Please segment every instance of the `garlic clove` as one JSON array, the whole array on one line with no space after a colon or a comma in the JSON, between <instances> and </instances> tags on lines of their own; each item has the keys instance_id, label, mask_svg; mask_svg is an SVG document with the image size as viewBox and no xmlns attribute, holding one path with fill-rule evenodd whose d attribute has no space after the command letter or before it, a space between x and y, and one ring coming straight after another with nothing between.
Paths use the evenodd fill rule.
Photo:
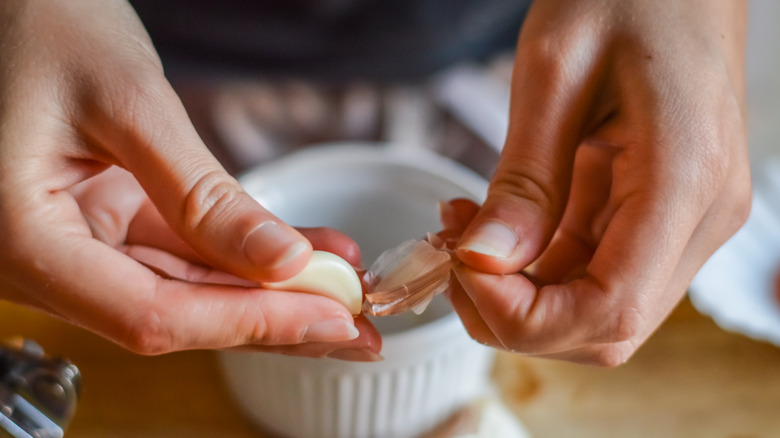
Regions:
<instances>
[{"instance_id":1,"label":"garlic clove","mask_svg":"<svg viewBox=\"0 0 780 438\"><path fill-rule=\"evenodd\" d=\"M316 294L331 298L344 304L353 315L361 313L362 299L362 284L355 270L347 261L332 253L314 250L311 259L301 272L286 280L275 282L263 283L263 287L270 289L283 290Z\"/></svg>"}]
</instances>

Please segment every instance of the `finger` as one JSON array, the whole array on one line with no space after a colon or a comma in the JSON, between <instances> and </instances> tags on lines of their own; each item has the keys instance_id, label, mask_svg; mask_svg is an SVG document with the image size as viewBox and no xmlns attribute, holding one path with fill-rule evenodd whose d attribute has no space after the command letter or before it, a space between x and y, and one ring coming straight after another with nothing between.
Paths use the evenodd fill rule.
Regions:
<instances>
[{"instance_id":1,"label":"finger","mask_svg":"<svg viewBox=\"0 0 780 438\"><path fill-rule=\"evenodd\" d=\"M471 200L462 198L457 198L444 202L439 203L440 217L443 229L459 234L463 232L477 214L480 208L478 204Z\"/></svg>"},{"instance_id":2,"label":"finger","mask_svg":"<svg viewBox=\"0 0 780 438\"><path fill-rule=\"evenodd\" d=\"M667 207L666 199L694 199L707 204L707 199L680 193L685 190L669 184L670 178L646 178L644 191L628 191L625 199L617 196L611 201L617 206L584 273L578 278L563 284L552 284L536 289L523 275L491 276L463 268L457 268L458 278L479 312L500 341L514 349L533 354L549 354L575 349L591 344L612 343L636 339L649 327L657 327L682 294L686 286L685 279L677 274L682 259L694 231L702 219L701 208L692 208L683 212ZM696 260L707 259L701 253ZM630 180L622 187L632 187Z\"/></svg>"},{"instance_id":3,"label":"finger","mask_svg":"<svg viewBox=\"0 0 780 438\"><path fill-rule=\"evenodd\" d=\"M443 229L435 234L448 249L454 249L463 232L479 210L479 206L471 200L457 198L446 202L439 202L440 220Z\"/></svg>"},{"instance_id":4,"label":"finger","mask_svg":"<svg viewBox=\"0 0 780 438\"><path fill-rule=\"evenodd\" d=\"M286 345L307 342L328 342L352 339L357 336L352 316L342 304L319 296L222 285L200 284L162 278L117 250L93 238L77 204L67 191L48 194L46 208L38 208L35 203L19 204L19 216L7 217L5 223L14 236L14 257L6 260L4 267L14 271L13 284L24 285L33 302L44 303L64 319L98 333L131 350L145 354L154 354L193 348L223 348L245 344Z\"/></svg>"},{"instance_id":5,"label":"finger","mask_svg":"<svg viewBox=\"0 0 780 438\"><path fill-rule=\"evenodd\" d=\"M193 283L228 285L247 287L259 287L260 284L204 265L195 263L179 257L169 252L155 248L141 245L127 245L119 248L125 254L154 272L157 275L167 279L178 280Z\"/></svg>"},{"instance_id":6,"label":"finger","mask_svg":"<svg viewBox=\"0 0 780 438\"><path fill-rule=\"evenodd\" d=\"M717 245L712 235L728 236L726 229L736 221L730 218L720 218L723 229L713 231L713 224L695 203L708 203L707 195L685 193L684 185L651 184L645 183L645 191L629 191L627 198L610 201L618 206L610 218L598 245L582 272L566 282L552 283L537 289L522 275L491 276L461 267L455 271L479 314L486 322L501 344L528 354L554 354L581 348L593 344L606 344L630 341L635 344L649 336L648 330L657 327L678 301L698 268ZM692 199L684 210L669 208L664 202L668 199ZM655 177L644 181L669 180ZM588 258L586 249L581 261Z\"/></svg>"},{"instance_id":7,"label":"finger","mask_svg":"<svg viewBox=\"0 0 780 438\"><path fill-rule=\"evenodd\" d=\"M452 281L449 297L456 311L470 336L481 344L517 353L522 353L534 357L567 361L582 364L593 365L603 367L614 367L625 363L631 356L642 342L638 341L625 341L616 343L587 345L576 349L546 354L530 354L520 350L513 350L502 343L493 333L491 329L484 321L468 295L457 281Z\"/></svg>"},{"instance_id":8,"label":"finger","mask_svg":"<svg viewBox=\"0 0 780 438\"><path fill-rule=\"evenodd\" d=\"M548 359L562 360L575 363L610 368L619 366L627 362L637 349L642 342L628 341L613 343L591 345L568 351L558 353L543 355L534 355L533 357Z\"/></svg>"},{"instance_id":9,"label":"finger","mask_svg":"<svg viewBox=\"0 0 780 438\"><path fill-rule=\"evenodd\" d=\"M168 253L181 260L174 263L176 265L185 260L193 264L201 265L198 269L206 269L202 259L195 254L188 245L171 230L151 203L147 202L140 207L137 215L130 224L126 243L130 246L137 246L157 249ZM322 227L324 228L299 228L298 231L311 242L313 249L330 252L338 255L354 266L359 267L361 262L360 249L354 241L344 234L336 230ZM157 266L158 258L149 259L147 251L142 258L137 257L138 253L134 249L130 256L153 266ZM187 278L190 276L180 277L172 272L182 272L174 267L166 268L162 266L158 266L170 275L179 278ZM235 284L258 284L255 282L243 281Z\"/></svg>"},{"instance_id":10,"label":"finger","mask_svg":"<svg viewBox=\"0 0 780 438\"><path fill-rule=\"evenodd\" d=\"M593 109L591 105L598 85L594 71L601 67L597 61L599 57L591 45L593 35L570 36L563 42L539 29L524 27L519 40L513 74L510 101L509 128L499 165L490 184L487 198L477 216L464 233L458 247L458 257L472 267L491 273L516 273L537 258L552 237L564 212L571 180L574 152ZM560 50L562 44L566 44L565 50Z\"/></svg>"},{"instance_id":11,"label":"finger","mask_svg":"<svg viewBox=\"0 0 780 438\"><path fill-rule=\"evenodd\" d=\"M314 249L324 251L330 252L339 256L356 268L360 268L362 264L360 248L355 241L345 234L335 229L323 227L315 227L311 228L298 228L299 232L310 241Z\"/></svg>"},{"instance_id":12,"label":"finger","mask_svg":"<svg viewBox=\"0 0 780 438\"><path fill-rule=\"evenodd\" d=\"M147 198L138 210L135 216L130 223L127 231L126 244L153 247L167 252L190 262L205 265L204 261L171 227L165 220L151 201Z\"/></svg>"},{"instance_id":13,"label":"finger","mask_svg":"<svg viewBox=\"0 0 780 438\"><path fill-rule=\"evenodd\" d=\"M724 212L713 206L703 217L688 241L678 238L686 245L680 259L663 289L667 296L660 295L658 306L636 306L642 314L642 322L633 330L638 333L624 342L587 344L586 340L570 340L570 346L580 344L585 346L554 353L538 353L546 349L519 348L524 352L535 351L534 356L564 360L601 366L616 366L626 361L651 334L652 330L679 298L703 262L721 243L737 229L749 210L750 197L745 194L750 185L732 184L718 197L722 202L734 205L734 210ZM543 284L564 283L587 275L586 268L607 228L605 220L614 216L614 207L604 199L609 191L607 186L600 189L593 183L605 185L611 180L609 168L613 153L589 146L582 146L577 154L587 154L590 158L584 159L578 155L578 165L575 170L575 182L569 206L561 225L561 230L538 262L539 269L534 280L541 279ZM470 317L461 316L475 321L481 317L474 307ZM501 342L496 338L492 345L501 347ZM593 337L593 339L608 339L609 335ZM639 283L634 291L641 289L645 284ZM640 278L645 272L640 272L633 277ZM724 236L720 241L711 236ZM748 180L744 177L731 180ZM578 189L588 193L576 193ZM690 196L692 200L702 196ZM695 223L696 219L691 219L689 223ZM594 318L600 318L599 314L594 314ZM563 345L557 348L567 348Z\"/></svg>"},{"instance_id":14,"label":"finger","mask_svg":"<svg viewBox=\"0 0 780 438\"><path fill-rule=\"evenodd\" d=\"M356 339L350 341L334 342L329 343L317 342L295 345L271 346L241 347L237 349L243 350L260 351L279 354L320 358L326 357L343 360L361 362L375 362L383 360L381 353L382 340L380 334L363 314L355 318L355 325L360 332L360 336Z\"/></svg>"},{"instance_id":15,"label":"finger","mask_svg":"<svg viewBox=\"0 0 780 438\"><path fill-rule=\"evenodd\" d=\"M102 173L86 180L69 189L78 203L82 213L94 237L110 246L119 248L124 245L145 247L149 250L129 251L132 258L136 254L150 266L154 266L157 260L168 259L160 255L150 256L152 248L161 250L193 263L202 264L202 260L168 225L151 202L133 175L118 166L112 166ZM189 278L189 274L181 277L172 273L179 268L164 269L176 278ZM175 264L182 266L179 259Z\"/></svg>"},{"instance_id":16,"label":"finger","mask_svg":"<svg viewBox=\"0 0 780 438\"><path fill-rule=\"evenodd\" d=\"M583 275L604 233L609 219L614 213L614 206L609 200L612 182L612 162L617 150L611 147L582 143L576 152L571 191L566 210L556 233L542 255L535 261L533 270L534 280L537 284L562 284Z\"/></svg>"},{"instance_id":17,"label":"finger","mask_svg":"<svg viewBox=\"0 0 780 438\"><path fill-rule=\"evenodd\" d=\"M460 264L454 270L457 281L451 296L454 307L461 317L470 334L479 341L501 348L525 354L551 353L547 348L549 334L533 332L531 310L537 298L537 290L529 280L519 274L500 276L480 272ZM571 349L562 347L559 351Z\"/></svg>"},{"instance_id":18,"label":"finger","mask_svg":"<svg viewBox=\"0 0 780 438\"><path fill-rule=\"evenodd\" d=\"M70 188L69 191L77 201L94 237L99 240L111 246L118 246L127 239L128 228L133 218L147 199L146 195L130 173L115 166L111 167L99 174Z\"/></svg>"},{"instance_id":19,"label":"finger","mask_svg":"<svg viewBox=\"0 0 780 438\"><path fill-rule=\"evenodd\" d=\"M313 295L220 285L200 284L161 278L134 261L106 246L93 240L66 242L73 250L69 258L42 257L50 279L62 288L61 293L46 295L46 301L70 321L86 327L133 351L144 354L157 354L178 350L198 348L223 348L245 344L284 345L311 342L328 342L348 340L358 336L352 317L343 305L329 299Z\"/></svg>"},{"instance_id":20,"label":"finger","mask_svg":"<svg viewBox=\"0 0 780 438\"><path fill-rule=\"evenodd\" d=\"M77 200L94 236L105 243L115 247L124 243L163 250L182 259L202 264L202 260L179 236L175 234L146 196L141 187L130 173L123 169L115 166L71 189ZM356 243L350 238L337 230L321 227L319 228L301 228L297 230L309 241L315 249L331 252L340 256L354 266L360 266L360 250Z\"/></svg>"},{"instance_id":21,"label":"finger","mask_svg":"<svg viewBox=\"0 0 780 438\"><path fill-rule=\"evenodd\" d=\"M450 286L446 292L448 297L465 328L471 337L479 343L501 349L507 349L495 335L486 323L473 303L458 281L457 277L453 277L450 282Z\"/></svg>"},{"instance_id":22,"label":"finger","mask_svg":"<svg viewBox=\"0 0 780 438\"><path fill-rule=\"evenodd\" d=\"M453 305L469 334L477 341L485 345L513 352L540 358L560 360L603 367L612 367L620 365L626 362L636 350L637 348L653 331L648 331L643 339L603 344L593 344L569 350L552 353L531 353L525 349L513 349L502 343L484 320L459 282L456 280L451 282L451 287L449 297Z\"/></svg>"},{"instance_id":23,"label":"finger","mask_svg":"<svg viewBox=\"0 0 780 438\"><path fill-rule=\"evenodd\" d=\"M112 156L135 176L165 220L188 245L207 263L239 276L258 281L272 281L286 278L301 270L310 256L311 246L304 237L263 208L244 191L235 179L228 174L206 148L193 127L179 99L160 71L152 68L135 68L131 77L125 70L110 71L117 77L103 78L101 84L110 83L117 84L117 88L96 97L97 103L88 109L82 122L83 128L90 141Z\"/></svg>"},{"instance_id":24,"label":"finger","mask_svg":"<svg viewBox=\"0 0 780 438\"><path fill-rule=\"evenodd\" d=\"M78 203L82 213L91 230L93 237L113 247L119 247L123 245L141 245L166 251L188 261L202 264L202 260L179 236L175 234L156 209L134 177L127 171L116 166L112 166L103 172L76 185L69 189Z\"/></svg>"},{"instance_id":25,"label":"finger","mask_svg":"<svg viewBox=\"0 0 780 438\"><path fill-rule=\"evenodd\" d=\"M626 341L638 335L636 331L643 321L636 307L630 307L623 302L608 296L593 279L586 277L561 285L549 285L538 288L527 278L521 274L499 276L480 272L461 265L455 269L458 280L472 302L479 316L498 340L499 344L512 351L536 355L558 353L580 348L588 345Z\"/></svg>"}]
</instances>

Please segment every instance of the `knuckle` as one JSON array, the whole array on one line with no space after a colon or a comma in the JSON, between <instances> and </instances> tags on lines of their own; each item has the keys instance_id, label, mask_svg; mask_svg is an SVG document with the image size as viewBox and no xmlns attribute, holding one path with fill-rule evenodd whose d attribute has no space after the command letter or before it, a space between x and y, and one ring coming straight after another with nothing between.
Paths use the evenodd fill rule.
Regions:
<instances>
[{"instance_id":1,"label":"knuckle","mask_svg":"<svg viewBox=\"0 0 780 438\"><path fill-rule=\"evenodd\" d=\"M566 59L564 55L568 52L563 47L565 43L560 38L550 34L545 33L523 41L518 48L518 58L525 62L521 64L529 66L524 71L540 79L547 83L553 83L558 82L564 78L567 67Z\"/></svg>"},{"instance_id":2,"label":"knuckle","mask_svg":"<svg viewBox=\"0 0 780 438\"><path fill-rule=\"evenodd\" d=\"M236 204L240 202L240 197L243 191L235 180L224 172L217 170L212 170L200 176L185 197L182 221L188 232L198 233L210 224L228 219Z\"/></svg>"},{"instance_id":3,"label":"knuckle","mask_svg":"<svg viewBox=\"0 0 780 438\"><path fill-rule=\"evenodd\" d=\"M731 205L725 213L725 218L727 222L727 233L730 235L734 234L737 230L743 226L748 219L752 208L752 190L749 178L747 182L739 183L735 184L736 189L732 199Z\"/></svg>"},{"instance_id":4,"label":"knuckle","mask_svg":"<svg viewBox=\"0 0 780 438\"><path fill-rule=\"evenodd\" d=\"M468 335L476 342L482 345L494 348L496 348L516 353L520 353L524 352L520 346L517 347L505 345L493 335L474 327L467 327ZM518 343L516 339L514 343Z\"/></svg>"},{"instance_id":5,"label":"knuckle","mask_svg":"<svg viewBox=\"0 0 780 438\"><path fill-rule=\"evenodd\" d=\"M633 354L635 350L629 343L620 343L618 344L607 344L596 349L596 350L592 357L591 364L597 366L604 368L614 368L626 363Z\"/></svg>"},{"instance_id":6,"label":"knuckle","mask_svg":"<svg viewBox=\"0 0 780 438\"><path fill-rule=\"evenodd\" d=\"M82 212L85 220L91 231L94 238L113 247L120 244L120 238L124 235L125 222L120 212L112 208L92 207L94 208L82 208Z\"/></svg>"},{"instance_id":7,"label":"knuckle","mask_svg":"<svg viewBox=\"0 0 780 438\"><path fill-rule=\"evenodd\" d=\"M744 225L749 218L752 206L752 198L749 192L739 198L739 200L734 207L730 216L732 220L730 227L731 233L735 232Z\"/></svg>"},{"instance_id":8,"label":"knuckle","mask_svg":"<svg viewBox=\"0 0 780 438\"><path fill-rule=\"evenodd\" d=\"M161 315L156 311L152 309L147 309L138 314L134 315L132 319L126 322L126 328L122 337L119 342L123 347L135 353L148 356L164 354L172 351L172 340L169 332L164 325Z\"/></svg>"},{"instance_id":9,"label":"knuckle","mask_svg":"<svg viewBox=\"0 0 780 438\"><path fill-rule=\"evenodd\" d=\"M680 155L692 164L689 168L688 177L702 187L711 187L715 193L719 189L728 188L740 178L735 178L739 169L739 161L735 160L734 153L729 150L730 142L723 140L717 130L711 128L707 122L699 121L699 126L693 127L692 132L699 136L698 142L698 146L687 152Z\"/></svg>"},{"instance_id":10,"label":"knuckle","mask_svg":"<svg viewBox=\"0 0 780 438\"><path fill-rule=\"evenodd\" d=\"M644 320L638 310L632 307L627 307L618 310L612 317L608 319L607 329L605 342L621 342L628 341L634 338L639 334L644 323Z\"/></svg>"},{"instance_id":11,"label":"knuckle","mask_svg":"<svg viewBox=\"0 0 780 438\"><path fill-rule=\"evenodd\" d=\"M515 66L514 78L522 77L526 84L532 84L537 91L528 90L534 93L542 91L545 97L564 97L568 92L568 88L582 82L583 78L582 71L592 68L592 64L597 57L582 56L583 53L589 53L593 51L594 34L589 29L572 29L571 32L557 32L545 31L523 34L518 44ZM534 102L543 105L543 102Z\"/></svg>"},{"instance_id":12,"label":"knuckle","mask_svg":"<svg viewBox=\"0 0 780 438\"><path fill-rule=\"evenodd\" d=\"M248 344L257 345L273 345L282 344L281 340L275 337L267 318L266 314L261 310L256 310L251 312L247 312L242 315L243 326L249 327L248 334L245 342Z\"/></svg>"},{"instance_id":13,"label":"knuckle","mask_svg":"<svg viewBox=\"0 0 780 438\"><path fill-rule=\"evenodd\" d=\"M272 345L293 344L297 338L283 338L282 334L283 330L282 324L276 324L274 318L274 312L268 309L276 309L275 297L279 294L271 293L251 293L249 300L229 321L224 321L222 329L232 333L234 338L232 342L242 345Z\"/></svg>"},{"instance_id":14,"label":"knuckle","mask_svg":"<svg viewBox=\"0 0 780 438\"><path fill-rule=\"evenodd\" d=\"M512 195L536 201L540 203L545 202L549 202L553 196L553 191L546 187L540 178L536 178L526 167L515 162L507 162L500 170L494 184L501 192Z\"/></svg>"},{"instance_id":15,"label":"knuckle","mask_svg":"<svg viewBox=\"0 0 780 438\"><path fill-rule=\"evenodd\" d=\"M730 154L722 153L720 154L710 154L706 159L706 167L710 173L710 178L702 182L704 186L713 187L708 196L704 198L709 204L709 215L717 215L720 230L724 241L742 227L749 217L752 206L752 185L749 173L749 166L736 163L724 156Z\"/></svg>"},{"instance_id":16,"label":"knuckle","mask_svg":"<svg viewBox=\"0 0 780 438\"><path fill-rule=\"evenodd\" d=\"M559 205L560 195L542 178L538 175L541 170L539 167L531 168L524 164L507 160L496 175L491 188L492 194L498 194L510 203L521 200L529 201L538 206L541 211L549 211L552 207Z\"/></svg>"}]
</instances>

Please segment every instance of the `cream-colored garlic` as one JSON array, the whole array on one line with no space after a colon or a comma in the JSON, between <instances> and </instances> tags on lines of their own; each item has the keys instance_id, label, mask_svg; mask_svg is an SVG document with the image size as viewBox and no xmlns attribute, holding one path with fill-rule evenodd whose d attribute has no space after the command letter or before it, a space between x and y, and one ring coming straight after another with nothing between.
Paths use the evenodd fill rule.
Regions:
<instances>
[{"instance_id":1,"label":"cream-colored garlic","mask_svg":"<svg viewBox=\"0 0 780 438\"><path fill-rule=\"evenodd\" d=\"M315 250L308 264L297 274L289 279L277 282L264 283L263 286L270 289L312 293L328 297L338 301L345 305L353 315L360 314L362 302L362 287L361 282L355 270L347 261L336 255L328 252Z\"/></svg>"}]
</instances>

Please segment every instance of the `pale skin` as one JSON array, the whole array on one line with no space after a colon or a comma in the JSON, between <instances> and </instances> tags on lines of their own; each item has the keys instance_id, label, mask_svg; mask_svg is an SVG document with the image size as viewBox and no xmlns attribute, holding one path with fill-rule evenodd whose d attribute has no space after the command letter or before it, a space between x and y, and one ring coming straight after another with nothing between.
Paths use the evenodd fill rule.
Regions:
<instances>
[{"instance_id":1,"label":"pale skin","mask_svg":"<svg viewBox=\"0 0 780 438\"><path fill-rule=\"evenodd\" d=\"M744 7L743 1L537 0L520 34L511 98L510 127L504 151L484 206L454 203L447 220L464 231L457 254L462 261L450 298L470 334L481 343L526 354L602 365L622 364L669 314L699 267L745 220L750 204L743 77ZM161 64L138 18L123 0L11 0L0 3L0 219L5 238L0 242L0 297L45 311L98 333L134 351L148 355L193 348L250 348L313 356L332 355L346 359L375 360L381 340L366 319L354 319L342 305L323 297L254 287L259 282L286 279L304 267L313 247L333 251L356 264L360 251L348 237L327 229L294 231L249 198L204 147L163 73ZM532 273L519 273L535 261ZM355 323L362 335L353 341Z\"/></svg>"}]
</instances>

